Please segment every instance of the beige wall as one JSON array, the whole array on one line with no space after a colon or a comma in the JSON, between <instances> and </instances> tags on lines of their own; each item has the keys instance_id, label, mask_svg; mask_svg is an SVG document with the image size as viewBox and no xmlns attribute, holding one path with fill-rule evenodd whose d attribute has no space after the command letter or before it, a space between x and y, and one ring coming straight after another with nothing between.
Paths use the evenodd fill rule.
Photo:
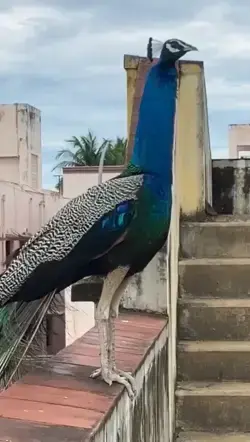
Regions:
<instances>
[{"instance_id":1,"label":"beige wall","mask_svg":"<svg viewBox=\"0 0 250 442\"><path fill-rule=\"evenodd\" d=\"M37 192L19 185L7 182L0 181L0 235L3 240L7 235L22 234L33 234L59 210L67 201L67 199L60 197L58 193L56 192L43 191ZM0 260L1 270L3 270L3 263L6 259L5 248L5 241L1 241L0 254Z\"/></svg>"},{"instance_id":2,"label":"beige wall","mask_svg":"<svg viewBox=\"0 0 250 442\"><path fill-rule=\"evenodd\" d=\"M98 184L98 167L92 166L83 166L79 167L69 167L63 169L63 193L64 197L68 198L72 198L86 192L88 188ZM124 168L120 166L104 166L102 177L102 181L104 182L118 175Z\"/></svg>"},{"instance_id":3,"label":"beige wall","mask_svg":"<svg viewBox=\"0 0 250 442\"><path fill-rule=\"evenodd\" d=\"M42 167L41 162L41 119L39 110L27 104L2 104L0 107L0 179L13 182L14 184L26 185L39 191L42 187L41 178Z\"/></svg>"},{"instance_id":4,"label":"beige wall","mask_svg":"<svg viewBox=\"0 0 250 442\"><path fill-rule=\"evenodd\" d=\"M234 159L239 158L239 156L244 156L244 151L248 157L250 154L250 124L234 124L229 126L229 158Z\"/></svg>"},{"instance_id":5,"label":"beige wall","mask_svg":"<svg viewBox=\"0 0 250 442\"><path fill-rule=\"evenodd\" d=\"M68 287L65 291L65 325L66 323L65 337L66 347L75 341L75 339L79 338L95 325L95 321L94 317L95 309L94 303L90 302L83 302L71 303L71 287Z\"/></svg>"},{"instance_id":6,"label":"beige wall","mask_svg":"<svg viewBox=\"0 0 250 442\"><path fill-rule=\"evenodd\" d=\"M1 181L11 182L17 184L19 184L19 161L18 157L0 157L0 177ZM1 142L1 137L0 139L0 144Z\"/></svg>"}]
</instances>

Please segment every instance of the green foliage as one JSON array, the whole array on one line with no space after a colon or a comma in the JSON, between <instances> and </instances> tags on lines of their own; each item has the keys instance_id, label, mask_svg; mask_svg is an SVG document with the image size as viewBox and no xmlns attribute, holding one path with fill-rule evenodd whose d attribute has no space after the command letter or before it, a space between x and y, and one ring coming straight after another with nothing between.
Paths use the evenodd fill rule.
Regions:
<instances>
[{"instance_id":1,"label":"green foliage","mask_svg":"<svg viewBox=\"0 0 250 442\"><path fill-rule=\"evenodd\" d=\"M106 141L108 144L107 150L105 155L104 164L105 165L123 165L125 161L125 157L127 141L126 138L118 137L115 138L117 139L109 141L111 140Z\"/></svg>"},{"instance_id":2,"label":"green foliage","mask_svg":"<svg viewBox=\"0 0 250 442\"><path fill-rule=\"evenodd\" d=\"M127 139L122 137L117 136L115 140L104 139L100 145L96 137L90 129L86 136L82 136L78 137L74 136L70 139L65 141L71 146L68 148L61 149L57 154L55 158L57 162L56 166L51 170L61 169L65 167L84 166L98 166L103 149L107 148L104 160L104 165L120 165L124 164L126 151ZM55 187L61 192L63 188L63 180L60 176Z\"/></svg>"}]
</instances>

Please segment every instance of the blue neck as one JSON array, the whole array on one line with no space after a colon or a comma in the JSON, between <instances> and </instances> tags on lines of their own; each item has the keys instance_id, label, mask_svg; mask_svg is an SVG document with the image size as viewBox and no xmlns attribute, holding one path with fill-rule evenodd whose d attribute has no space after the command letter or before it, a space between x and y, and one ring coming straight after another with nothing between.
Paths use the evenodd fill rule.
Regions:
<instances>
[{"instance_id":1,"label":"blue neck","mask_svg":"<svg viewBox=\"0 0 250 442\"><path fill-rule=\"evenodd\" d=\"M131 162L134 165L139 167L144 172L160 176L166 184L172 182L172 160L174 129L174 123L176 103L177 83L177 72L175 66L168 66L161 62L151 68L147 78L140 106L139 117L135 138L134 147Z\"/></svg>"}]
</instances>

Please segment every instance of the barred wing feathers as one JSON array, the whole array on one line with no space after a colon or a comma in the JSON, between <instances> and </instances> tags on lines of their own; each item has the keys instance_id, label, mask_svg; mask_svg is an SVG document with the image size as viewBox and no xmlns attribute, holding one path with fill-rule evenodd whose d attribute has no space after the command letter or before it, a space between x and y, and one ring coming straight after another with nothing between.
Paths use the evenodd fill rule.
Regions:
<instances>
[{"instance_id":1,"label":"barred wing feathers","mask_svg":"<svg viewBox=\"0 0 250 442\"><path fill-rule=\"evenodd\" d=\"M10 301L29 279L31 274L34 274L41 265L51 262L60 261L67 257L72 250L76 247L79 242L106 214L115 209L116 206L126 201L136 200L138 192L143 183L143 175L136 175L136 176L116 178L91 188L84 194L73 199L64 206L51 220L26 242L10 265L0 278L0 306ZM96 256L105 253L105 248L112 246L106 239L104 242L99 242L92 250L90 241L86 253L85 260L91 260ZM118 238L111 237L112 241L116 241ZM51 290L57 288L51 286ZM118 231L118 235L123 233ZM82 264L84 266L84 256Z\"/></svg>"}]
</instances>

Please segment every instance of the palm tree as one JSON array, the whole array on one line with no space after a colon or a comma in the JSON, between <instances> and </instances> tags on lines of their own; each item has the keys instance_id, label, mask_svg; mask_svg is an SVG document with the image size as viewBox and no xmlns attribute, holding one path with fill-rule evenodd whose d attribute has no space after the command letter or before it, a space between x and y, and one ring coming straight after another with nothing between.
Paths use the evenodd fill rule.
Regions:
<instances>
[{"instance_id":1,"label":"palm tree","mask_svg":"<svg viewBox=\"0 0 250 442\"><path fill-rule=\"evenodd\" d=\"M63 192L63 177L59 175L58 178L57 182L55 186L55 190L56 188L59 192L60 193L62 194Z\"/></svg>"},{"instance_id":2,"label":"palm tree","mask_svg":"<svg viewBox=\"0 0 250 442\"><path fill-rule=\"evenodd\" d=\"M104 140L108 143L108 147L105 156L104 164L107 165L123 165L125 161L125 155L127 143L127 139L122 137L116 137L116 139L114 140Z\"/></svg>"},{"instance_id":3,"label":"palm tree","mask_svg":"<svg viewBox=\"0 0 250 442\"><path fill-rule=\"evenodd\" d=\"M122 165L125 161L125 155L127 142L126 138L118 137L114 140L104 139L101 144L99 144L97 138L90 129L86 136L82 136L78 137L74 136L65 142L71 144L70 148L61 149L56 156L56 160L62 160L51 170L60 169L66 167L99 165L101 153L107 145L107 148L104 161L104 165ZM58 181L55 187L62 193L62 177L59 177Z\"/></svg>"},{"instance_id":4,"label":"palm tree","mask_svg":"<svg viewBox=\"0 0 250 442\"><path fill-rule=\"evenodd\" d=\"M60 169L66 167L72 167L80 165L90 166L99 164L99 160L102 148L106 145L107 141L108 140L104 140L100 147L99 145L96 136L94 136L92 131L89 130L87 135L78 137L74 136L70 139L65 141L71 145L71 147L62 149L58 152L56 156L56 160L62 160L51 170Z\"/></svg>"}]
</instances>

